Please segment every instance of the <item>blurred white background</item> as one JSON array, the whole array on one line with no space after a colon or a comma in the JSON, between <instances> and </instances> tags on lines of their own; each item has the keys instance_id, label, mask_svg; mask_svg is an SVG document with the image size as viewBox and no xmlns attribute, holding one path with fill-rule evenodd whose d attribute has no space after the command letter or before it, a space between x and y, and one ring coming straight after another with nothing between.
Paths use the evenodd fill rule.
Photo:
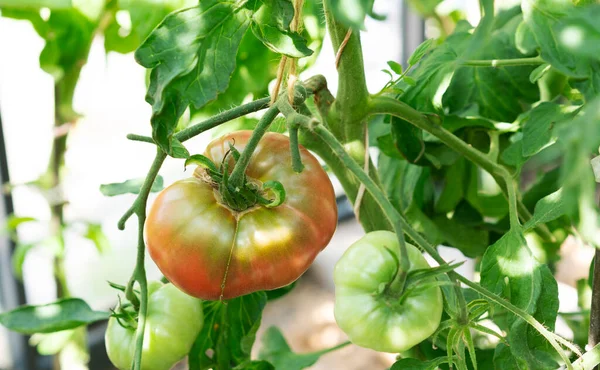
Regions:
<instances>
[{"instance_id":1,"label":"blurred white background","mask_svg":"<svg viewBox=\"0 0 600 370\"><path fill-rule=\"evenodd\" d=\"M119 231L116 226L118 220L134 199L133 195L105 198L99 191L99 184L117 182L145 176L154 155L153 145L128 141L125 137L127 133L150 134L150 107L145 101L145 69L135 63L132 55L105 54L102 39L96 39L93 45L88 63L83 69L74 102L75 110L83 115L69 137L66 164L65 190L69 203L66 209L66 219L71 222L82 220L101 223L112 248L100 256L92 242L75 233L67 234L67 270L69 287L73 295L84 298L95 309L105 310L115 304L116 292L107 285L107 280L123 284L127 281L135 263L136 231L137 225L134 217L130 220L125 231ZM52 77L39 68L38 57L44 43L28 22L0 18L0 105L8 150L9 167L12 183L22 184L35 180L45 171L49 158L54 121ZM377 0L375 12L388 15L384 22L367 21L368 32L362 35L369 91L377 92L389 79L382 71L387 60L401 61L401 8L397 0ZM55 286L52 274L51 251L39 245L27 258L23 269L28 301L33 305L55 300ZM319 256L313 268L320 285L329 292L333 291L332 273L333 265L346 248L364 233L355 220L341 224L330 245ZM30 216L46 222L51 216L45 199L33 187L17 186L13 194L17 216ZM335 91L337 83L332 46L327 38L317 62L304 77L318 73L327 76L331 91ZM44 239L48 232L44 222L23 224L18 235L23 243L32 243ZM469 20L476 22L479 14L476 0L460 1L443 2L439 7L442 14L460 8L467 12ZM167 184L190 175L183 172L183 161L168 159L160 172ZM210 137L208 133L185 143L192 153L202 152ZM333 323L331 294L324 293L328 301L321 306L330 311L321 314ZM159 277L158 270L148 258L149 278ZM576 303L574 299L560 299L567 304L565 311ZM461 271L472 274L473 264L466 264ZM456 252L448 252L454 261L463 257ZM2 364L2 335L0 335L0 368Z\"/></svg>"}]
</instances>

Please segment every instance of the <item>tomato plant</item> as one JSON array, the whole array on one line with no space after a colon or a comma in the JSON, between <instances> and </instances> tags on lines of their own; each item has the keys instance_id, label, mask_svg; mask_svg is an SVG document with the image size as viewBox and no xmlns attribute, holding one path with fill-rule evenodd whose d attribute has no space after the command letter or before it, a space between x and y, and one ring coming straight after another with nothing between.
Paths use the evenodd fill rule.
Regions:
<instances>
[{"instance_id":1,"label":"tomato plant","mask_svg":"<svg viewBox=\"0 0 600 370\"><path fill-rule=\"evenodd\" d=\"M149 284L148 310L144 332L143 369L150 370L168 370L178 361L182 359L190 350L203 325L203 317L202 302L180 291L172 285L155 282ZM129 369L133 359L136 345L136 332L137 320L128 314L132 313L127 306L117 308L121 311L109 319L105 337L107 353L113 364L118 368L124 370Z\"/></svg>"},{"instance_id":2,"label":"tomato plant","mask_svg":"<svg viewBox=\"0 0 600 370\"><path fill-rule=\"evenodd\" d=\"M297 174L291 167L290 141L285 135L267 132L256 148L246 170L247 181L259 187L271 181L279 181L285 189L284 203L275 207L266 207L255 201L242 210L235 202L224 199L217 183L207 173L208 169L199 166L194 173L194 177L176 182L161 192L153 204L146 222L146 238L149 252L167 279L187 293L203 299L227 299L261 290L272 290L292 283L309 267L316 256L329 242L337 225L337 211L334 192L330 180L315 157L305 149L299 149L304 170ZM206 158L216 164L226 163L232 146L239 151L243 151L251 137L252 131L236 131L210 142L205 152Z\"/></svg>"},{"instance_id":3,"label":"tomato plant","mask_svg":"<svg viewBox=\"0 0 600 370\"><path fill-rule=\"evenodd\" d=\"M400 266L400 260L398 240L394 233L387 231L375 231L369 233L348 248L335 267L334 280L336 287L335 315L338 325L346 332L353 343L380 351L389 352L403 352L431 336L439 326L443 309L442 293L439 287L426 285L434 282L430 280L422 280L399 295L394 294L390 288ZM430 268L422 254L415 246L407 244L408 256L410 263L407 272Z\"/></svg>"},{"instance_id":4,"label":"tomato plant","mask_svg":"<svg viewBox=\"0 0 600 370\"><path fill-rule=\"evenodd\" d=\"M390 80L375 91L368 91L361 37L367 17L380 20L372 1L342 0L285 0L165 2L162 7L148 8L124 1L108 1L94 11L56 1L28 0L26 9L12 0L0 0L3 16L30 19L47 42L40 64L57 78L57 126L77 119L69 108L81 67L96 33L105 33L107 50L134 51L136 61L149 72L146 100L151 105L150 136L131 134L127 137L157 150L146 177L102 186L105 195L138 194L117 225L122 230L133 215L138 220L137 256L130 280L120 289L129 303L111 318L109 339L115 329L134 337L134 331L114 324L124 316L134 318L135 339L116 365L139 370L148 366L146 329L153 328L153 310L162 308L146 278L146 250L173 286L203 299L203 328L195 338L186 335L185 346L160 345L156 353L169 364L187 354L190 369L299 369L313 365L321 354L341 348L348 342L311 354L294 354L278 329L269 329L256 359L251 351L268 297L282 297L328 243L336 226L335 194L317 156L340 184L367 236L350 246L334 269L336 321L354 344L400 354L392 369L412 368L591 369L600 364L600 265L571 268L584 273L577 284L578 312L561 312L559 302L575 301L559 295L557 271L569 240L597 248L600 244L600 214L597 202L598 158L589 163L600 147L600 64L598 49L600 5L593 1L525 0L509 8L492 0L480 0L477 15L441 14L440 1L409 1L439 37L425 41L402 60L379 61ZM71 330L109 317L59 289L62 299L51 305L24 307L0 314L0 324L27 334ZM167 159L198 167L191 178L175 181L150 202L150 192L162 190L161 168ZM309 69L326 34L332 42L337 76L310 75ZM57 185L66 138L55 141L50 187ZM54 235L62 242L55 257L58 285L65 287L63 226ZM210 131L217 137L201 155L188 140ZM118 19L124 10L131 14L131 36L124 36ZM53 208L53 224L66 226L62 203ZM456 271L466 259L472 263L472 280ZM574 331L570 337L556 328L560 319ZM453 263L438 245L454 248ZM41 6L51 10L48 20L40 16ZM14 219L11 231L30 219ZM436 262L430 266L424 261L423 251ZM338 81L332 92L327 81ZM15 258L22 262L26 247Z\"/></svg>"}]
</instances>

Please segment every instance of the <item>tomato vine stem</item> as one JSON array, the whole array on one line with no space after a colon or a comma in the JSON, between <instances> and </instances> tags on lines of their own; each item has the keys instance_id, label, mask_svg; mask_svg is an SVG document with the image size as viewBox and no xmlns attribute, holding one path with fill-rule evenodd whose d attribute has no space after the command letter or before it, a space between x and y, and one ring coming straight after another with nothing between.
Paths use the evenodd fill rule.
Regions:
<instances>
[{"instance_id":1,"label":"tomato vine stem","mask_svg":"<svg viewBox=\"0 0 600 370\"><path fill-rule=\"evenodd\" d=\"M494 162L486 155L465 142L441 126L431 121L425 115L406 104L398 100L388 97L382 97L373 97L370 102L370 114L389 114L401 118L426 131L437 137L442 142L492 175L505 194L509 199L510 203L516 204L516 211L520 216L523 221L529 220L531 215L523 204L516 196L516 191L511 197L509 187L513 186L513 179L511 174L505 167ZM541 224L536 228L544 239L552 241L554 237L545 224ZM514 219L513 223L518 224ZM514 201L510 200L514 197Z\"/></svg>"},{"instance_id":2,"label":"tomato vine stem","mask_svg":"<svg viewBox=\"0 0 600 370\"><path fill-rule=\"evenodd\" d=\"M344 44L337 68L338 72L338 89L336 99L332 106L339 119L334 122L330 122L333 131L339 139L344 142L363 138L364 120L367 112L365 110L369 97L364 69L364 64L360 39L360 32L353 32L345 41L349 28L337 21L329 9L328 1L324 1L324 9L327 26L335 54Z\"/></svg>"},{"instance_id":3,"label":"tomato vine stem","mask_svg":"<svg viewBox=\"0 0 600 370\"><path fill-rule=\"evenodd\" d=\"M235 188L240 188L244 186L245 171L256 148L260 140L267 131L273 121L279 113L278 105L275 105L270 107L260 120L254 130L250 139L246 145L234 167L229 178L230 184Z\"/></svg>"},{"instance_id":4,"label":"tomato vine stem","mask_svg":"<svg viewBox=\"0 0 600 370\"><path fill-rule=\"evenodd\" d=\"M504 59L480 60L467 60L462 63L463 66L482 67L500 67L515 66L536 65L540 65L546 62L539 56L535 57L526 58Z\"/></svg>"}]
</instances>

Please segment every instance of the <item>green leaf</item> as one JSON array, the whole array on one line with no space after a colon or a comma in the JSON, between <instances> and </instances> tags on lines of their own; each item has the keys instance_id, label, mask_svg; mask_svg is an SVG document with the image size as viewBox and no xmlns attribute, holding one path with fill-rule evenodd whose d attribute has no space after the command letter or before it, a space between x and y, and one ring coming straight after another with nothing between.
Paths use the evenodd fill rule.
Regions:
<instances>
[{"instance_id":1,"label":"green leaf","mask_svg":"<svg viewBox=\"0 0 600 370\"><path fill-rule=\"evenodd\" d=\"M560 146L564 154L563 161L561 165L561 176L560 180L563 190L562 195L564 208L567 214L572 217L582 238L592 243L600 243L600 237L599 212L595 195L596 184L590 162L591 153L596 153L600 144L600 136L589 133L600 132L600 98L597 99L586 104L575 118L554 128Z\"/></svg>"},{"instance_id":2,"label":"green leaf","mask_svg":"<svg viewBox=\"0 0 600 370\"><path fill-rule=\"evenodd\" d=\"M300 370L311 366L317 362L320 356L339 348L339 346L311 353L302 354L298 354L292 351L280 330L274 326L270 326L263 335L262 346L259 352L258 358L262 360L267 360L272 364L276 370Z\"/></svg>"},{"instance_id":3,"label":"green leaf","mask_svg":"<svg viewBox=\"0 0 600 370\"><path fill-rule=\"evenodd\" d=\"M164 1L146 0L120 0L114 5L118 5L116 11L110 13L111 19L109 24L104 31L104 45L107 52L112 51L123 53L133 52L146 38L155 27L170 13L178 9L195 5L198 1L190 0L168 0ZM123 16L129 17L128 21L123 19Z\"/></svg>"},{"instance_id":4,"label":"green leaf","mask_svg":"<svg viewBox=\"0 0 600 370\"><path fill-rule=\"evenodd\" d=\"M35 244L24 244L18 243L12 254L11 259L13 271L14 274L17 278L22 280L23 276L23 265L25 261L26 256L29 251L35 247Z\"/></svg>"},{"instance_id":5,"label":"green leaf","mask_svg":"<svg viewBox=\"0 0 600 370\"><path fill-rule=\"evenodd\" d=\"M448 359L447 356L443 356L427 361L423 361L413 358L407 358L401 359L394 363L390 369L391 370L433 370L438 369L440 365L448 363Z\"/></svg>"},{"instance_id":6,"label":"green leaf","mask_svg":"<svg viewBox=\"0 0 600 370\"><path fill-rule=\"evenodd\" d=\"M557 33L557 29L561 24L561 19L574 10L574 6L571 0L523 0L522 5L524 19L533 34L537 44L541 50L541 57L555 68L565 74L572 77L581 77L586 78L589 74L589 62L584 59L577 56L570 52L562 41L561 35Z\"/></svg>"},{"instance_id":7,"label":"green leaf","mask_svg":"<svg viewBox=\"0 0 600 370\"><path fill-rule=\"evenodd\" d=\"M540 295L542 285L538 262L533 257L521 230L509 230L505 235L488 248L481 261L481 285L494 293L502 296L518 307L530 313L535 312L537 299Z\"/></svg>"},{"instance_id":8,"label":"green leaf","mask_svg":"<svg viewBox=\"0 0 600 370\"><path fill-rule=\"evenodd\" d=\"M10 330L25 334L44 333L49 333L72 329L98 321L108 319L110 315L108 312L93 311L84 300L73 298L67 298L50 304L35 306L23 306L11 311L5 312L0 314L0 324Z\"/></svg>"},{"instance_id":9,"label":"green leaf","mask_svg":"<svg viewBox=\"0 0 600 370\"><path fill-rule=\"evenodd\" d=\"M475 116L483 117L502 122L512 122L524 110L522 103L532 103L539 100L539 87L529 81L529 76L534 68L530 66L494 67L462 67L456 71L448 88L443 97L443 105L448 108L450 113L462 114L462 112L476 112ZM516 49L514 37L518 23L516 17L502 28L495 31L488 37L481 40L473 36L469 43L469 50L473 50L471 55L466 52L460 57L472 59L500 59L521 58L525 56Z\"/></svg>"},{"instance_id":10,"label":"green leaf","mask_svg":"<svg viewBox=\"0 0 600 370\"><path fill-rule=\"evenodd\" d=\"M533 54L537 50L538 46L537 42L534 35L531 30L527 22L524 19L518 26L516 30L516 47L522 54L527 55Z\"/></svg>"},{"instance_id":11,"label":"green leaf","mask_svg":"<svg viewBox=\"0 0 600 370\"><path fill-rule=\"evenodd\" d=\"M407 62L409 66L413 66L420 62L421 60L425 55L431 48L433 44L434 40L435 39L428 39L424 41L415 49L415 50L410 57L409 57Z\"/></svg>"},{"instance_id":12,"label":"green leaf","mask_svg":"<svg viewBox=\"0 0 600 370\"><path fill-rule=\"evenodd\" d=\"M396 148L409 163L416 163L421 159L425 151L425 143L424 145L422 130L402 119L397 117L391 117L391 129L393 141Z\"/></svg>"},{"instance_id":13,"label":"green leaf","mask_svg":"<svg viewBox=\"0 0 600 370\"><path fill-rule=\"evenodd\" d=\"M546 63L544 63L539 66L532 71L529 77L530 82L532 83L536 83L540 78L544 76L546 72L547 72L551 69L551 65Z\"/></svg>"},{"instance_id":14,"label":"green leaf","mask_svg":"<svg viewBox=\"0 0 600 370\"><path fill-rule=\"evenodd\" d=\"M575 79L572 83L584 96L590 102L600 95L600 61L590 61L590 75L588 79L576 80Z\"/></svg>"},{"instance_id":15,"label":"green leaf","mask_svg":"<svg viewBox=\"0 0 600 370\"><path fill-rule=\"evenodd\" d=\"M364 21L367 14L372 14L372 11L374 0L324 0L328 2L328 7L332 13L336 20L357 31L360 30L364 30Z\"/></svg>"},{"instance_id":16,"label":"green leaf","mask_svg":"<svg viewBox=\"0 0 600 370\"><path fill-rule=\"evenodd\" d=\"M290 31L290 24L294 15L294 8L291 0L263 0L262 6L257 10L253 16L252 30L255 36L266 46L274 52L286 55L293 58L299 58L311 55L314 53L307 46L307 41L299 33Z\"/></svg>"},{"instance_id":17,"label":"green leaf","mask_svg":"<svg viewBox=\"0 0 600 370\"><path fill-rule=\"evenodd\" d=\"M268 301L274 300L282 297L286 295L292 291L295 287L297 282L297 280L290 284L281 288L276 289L267 291L264 291L266 292Z\"/></svg>"},{"instance_id":18,"label":"green leaf","mask_svg":"<svg viewBox=\"0 0 600 370\"><path fill-rule=\"evenodd\" d=\"M280 330L276 327L272 326L265 331L262 341L262 347L259 353L259 359L266 360L272 363L276 370L298 370L306 368L317 362L321 354L317 353L313 354L297 354L292 351L289 346Z\"/></svg>"},{"instance_id":19,"label":"green leaf","mask_svg":"<svg viewBox=\"0 0 600 370\"><path fill-rule=\"evenodd\" d=\"M560 187L559 181L561 169L558 167L550 171L546 171L542 172L529 188L524 192L522 200L526 207L533 210L539 200L548 195L558 190Z\"/></svg>"},{"instance_id":20,"label":"green leaf","mask_svg":"<svg viewBox=\"0 0 600 370\"><path fill-rule=\"evenodd\" d=\"M501 157L502 162L510 166L516 167L518 172L528 159L528 158L523 155L523 136L522 132L518 132L510 138L511 144L502 152Z\"/></svg>"},{"instance_id":21,"label":"green leaf","mask_svg":"<svg viewBox=\"0 0 600 370\"><path fill-rule=\"evenodd\" d=\"M59 9L67 9L72 7L72 0L0 0L0 8L28 9L37 9L46 7L52 10Z\"/></svg>"},{"instance_id":22,"label":"green leaf","mask_svg":"<svg viewBox=\"0 0 600 370\"><path fill-rule=\"evenodd\" d=\"M250 354L257 330L260 325L262 313L268 298L264 292L257 292L227 301L207 301L203 302L205 319L204 325L189 354L189 366L191 370L201 370L210 368L229 369L250 360Z\"/></svg>"},{"instance_id":23,"label":"green leaf","mask_svg":"<svg viewBox=\"0 0 600 370\"><path fill-rule=\"evenodd\" d=\"M78 70L86 61L96 24L76 8L60 8L52 10L47 20L42 19L38 10L34 9L12 8L2 8L2 16L30 21L38 34L46 41L39 57L40 67L54 77L55 81L61 81L69 71ZM77 81L66 81L65 84L72 84ZM69 76L72 80L76 78Z\"/></svg>"},{"instance_id":24,"label":"green leaf","mask_svg":"<svg viewBox=\"0 0 600 370\"><path fill-rule=\"evenodd\" d=\"M573 55L586 58L600 60L600 25L597 20L600 19L600 4L594 4L589 6L570 8L566 15L554 28L561 44L567 52Z\"/></svg>"},{"instance_id":25,"label":"green leaf","mask_svg":"<svg viewBox=\"0 0 600 370\"><path fill-rule=\"evenodd\" d=\"M93 242L98 252L102 254L106 252L110 249L110 243L105 233L104 233L100 224L89 223L87 230L83 236Z\"/></svg>"},{"instance_id":26,"label":"green leaf","mask_svg":"<svg viewBox=\"0 0 600 370\"><path fill-rule=\"evenodd\" d=\"M30 222L37 221L37 219L32 217L22 216L17 216L13 214L9 216L8 217L4 226L0 231L0 235L4 233L11 233L15 232L20 225L26 223Z\"/></svg>"},{"instance_id":27,"label":"green leaf","mask_svg":"<svg viewBox=\"0 0 600 370\"><path fill-rule=\"evenodd\" d=\"M394 61L388 61L387 63L391 70L397 74L397 75L401 75L403 71L402 65Z\"/></svg>"},{"instance_id":28,"label":"green leaf","mask_svg":"<svg viewBox=\"0 0 600 370\"><path fill-rule=\"evenodd\" d=\"M541 370L559 368L558 364L554 360L555 351L543 337L533 328L523 320L517 319L509 328L507 338L510 346L500 344L496 349L494 360L495 368L523 368L535 370ZM554 330L559 305L558 296L558 288L553 276L547 266L541 264L539 271L541 285L541 289L540 295L537 299L535 312L533 312L534 318L539 322L543 323L550 331Z\"/></svg>"},{"instance_id":29,"label":"green leaf","mask_svg":"<svg viewBox=\"0 0 600 370\"><path fill-rule=\"evenodd\" d=\"M558 289L556 281L547 266L539 263L532 255L521 230L510 230L486 251L481 264L481 285L493 292L502 296L518 307L533 315L539 322L543 323L549 330L553 331L558 309ZM494 361L497 368L509 368L546 369L557 367L552 358L553 350L548 343L536 330L519 318L510 314L506 316L500 315L493 320L506 329L510 346L509 351L512 356L508 356L503 344L497 347Z\"/></svg>"},{"instance_id":30,"label":"green leaf","mask_svg":"<svg viewBox=\"0 0 600 370\"><path fill-rule=\"evenodd\" d=\"M286 31L282 31L277 28L267 24L262 24L253 23L251 28L255 36L267 47L274 52L294 58L299 58L309 56L313 54L313 51L307 47L307 41L300 35L298 33Z\"/></svg>"},{"instance_id":31,"label":"green leaf","mask_svg":"<svg viewBox=\"0 0 600 370\"><path fill-rule=\"evenodd\" d=\"M416 86L416 82L412 77L408 76L404 76L402 79L402 81L406 83L407 85L412 86Z\"/></svg>"},{"instance_id":32,"label":"green leaf","mask_svg":"<svg viewBox=\"0 0 600 370\"><path fill-rule=\"evenodd\" d=\"M30 345L36 346L39 354L48 356L57 354L66 346L73 336L75 330L66 330L50 333L37 333L32 336L29 342Z\"/></svg>"},{"instance_id":33,"label":"green leaf","mask_svg":"<svg viewBox=\"0 0 600 370\"><path fill-rule=\"evenodd\" d=\"M560 189L555 192L539 200L535 207L533 216L524 226L525 230L529 230L534 228L539 224L548 222L563 216L566 212L563 202L562 193L562 189Z\"/></svg>"},{"instance_id":34,"label":"green leaf","mask_svg":"<svg viewBox=\"0 0 600 370\"><path fill-rule=\"evenodd\" d=\"M523 114L519 119L521 125L524 125L523 130L523 136L522 153L524 157L529 157L539 152L556 141L552 131L555 125L560 122L568 119L572 117L572 107L559 105L551 102L543 102L533 109Z\"/></svg>"},{"instance_id":35,"label":"green leaf","mask_svg":"<svg viewBox=\"0 0 600 370\"><path fill-rule=\"evenodd\" d=\"M465 256L475 258L483 255L489 243L489 235L487 230L482 229L475 227L471 227L453 219L448 219L446 216L440 215L432 219L440 232L442 237L447 245L454 247L461 251Z\"/></svg>"},{"instance_id":36,"label":"green leaf","mask_svg":"<svg viewBox=\"0 0 600 370\"><path fill-rule=\"evenodd\" d=\"M100 190L103 195L108 196L113 196L125 194L129 193L132 194L138 194L140 191L145 179L141 178L136 179L131 179L121 183L104 184L100 186ZM163 179L159 174L156 178L151 188L150 192L160 192L163 188Z\"/></svg>"},{"instance_id":37,"label":"green leaf","mask_svg":"<svg viewBox=\"0 0 600 370\"><path fill-rule=\"evenodd\" d=\"M502 218L507 214L508 210L506 199L493 177L483 170L471 164L467 164L470 169L469 171L470 175L466 193L465 198L473 208L477 210L481 215L496 218Z\"/></svg>"},{"instance_id":38,"label":"green leaf","mask_svg":"<svg viewBox=\"0 0 600 370\"><path fill-rule=\"evenodd\" d=\"M435 203L435 212L445 214L454 210L459 203L463 198L466 191L466 185L468 178L468 174L465 159L461 158L447 169L445 174L443 188Z\"/></svg>"},{"instance_id":39,"label":"green leaf","mask_svg":"<svg viewBox=\"0 0 600 370\"><path fill-rule=\"evenodd\" d=\"M201 1L198 6L174 12L167 16L136 51L135 58L143 66L152 70L146 99L152 106L152 135L155 142L169 155L180 157L186 154L177 143L173 143L173 135L179 118L190 103L198 110L227 89L230 77L235 68L235 56L241 41L250 23L250 11L233 2L224 2L216 0Z\"/></svg>"},{"instance_id":40,"label":"green leaf","mask_svg":"<svg viewBox=\"0 0 600 370\"><path fill-rule=\"evenodd\" d=\"M444 0L409 0L410 6L415 10L422 16L426 18L435 14L435 8Z\"/></svg>"},{"instance_id":41,"label":"green leaf","mask_svg":"<svg viewBox=\"0 0 600 370\"><path fill-rule=\"evenodd\" d=\"M410 86L406 84L405 92L402 96L402 100L417 110L425 112L435 112L442 109L442 98L448 86L451 81L457 65L458 56L463 52L471 36L462 22L453 34L448 37L444 43L438 46L426 57L421 62L418 67L412 71L411 77L417 82L415 86ZM405 86L401 84L395 87L404 88Z\"/></svg>"},{"instance_id":42,"label":"green leaf","mask_svg":"<svg viewBox=\"0 0 600 370\"><path fill-rule=\"evenodd\" d=\"M383 187L393 205L399 210L406 210L414 201L419 207L421 204L425 183L429 175L429 170L419 166L411 164L401 159L393 158L380 154L378 161L378 169L380 174Z\"/></svg>"},{"instance_id":43,"label":"green leaf","mask_svg":"<svg viewBox=\"0 0 600 370\"><path fill-rule=\"evenodd\" d=\"M273 366L273 365L266 361L247 361L233 368L232 370L276 370Z\"/></svg>"}]
</instances>

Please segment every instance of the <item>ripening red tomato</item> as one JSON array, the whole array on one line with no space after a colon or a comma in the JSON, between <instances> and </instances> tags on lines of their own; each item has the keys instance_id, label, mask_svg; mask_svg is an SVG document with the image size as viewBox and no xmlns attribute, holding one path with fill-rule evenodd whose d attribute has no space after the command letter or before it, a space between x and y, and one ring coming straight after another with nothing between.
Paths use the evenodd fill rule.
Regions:
<instances>
[{"instance_id":1,"label":"ripening red tomato","mask_svg":"<svg viewBox=\"0 0 600 370\"><path fill-rule=\"evenodd\" d=\"M186 293L199 298L210 300L232 298L260 290L271 290L290 284L306 271L317 255L329 243L337 224L337 211L334 190L327 175L315 157L304 148L299 148L305 169L300 173L293 172L291 165L290 144L288 136L268 132L260 141L246 170L248 181L259 183L275 180L283 184L286 194L283 204L272 208L256 205L239 213L223 203L219 193L202 167L197 167L193 177L176 182L161 192L153 204L146 221L146 236L149 253L167 279ZM210 142L204 154L218 166L222 163L231 143L241 152L250 138L252 131L237 131Z\"/></svg>"}]
</instances>

